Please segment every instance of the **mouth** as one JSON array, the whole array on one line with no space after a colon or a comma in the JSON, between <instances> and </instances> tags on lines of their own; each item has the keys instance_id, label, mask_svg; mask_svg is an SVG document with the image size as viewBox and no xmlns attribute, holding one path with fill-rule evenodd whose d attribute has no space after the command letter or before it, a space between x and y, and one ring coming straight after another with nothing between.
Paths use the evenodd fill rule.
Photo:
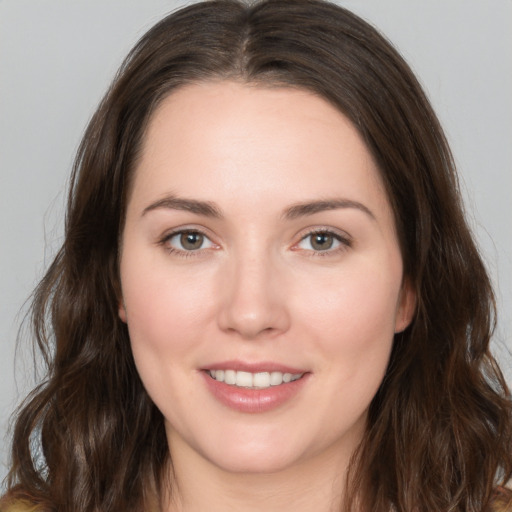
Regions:
<instances>
[{"instance_id":1,"label":"mouth","mask_svg":"<svg viewBox=\"0 0 512 512\"><path fill-rule=\"evenodd\" d=\"M294 402L294 398L300 395L311 375L310 371L269 361L250 362L235 360L213 363L203 366L201 373L207 388L220 403L235 411L245 413L260 413L269 412L286 404Z\"/></svg>"},{"instance_id":2,"label":"mouth","mask_svg":"<svg viewBox=\"0 0 512 512\"><path fill-rule=\"evenodd\" d=\"M205 371L209 376L217 382L221 382L230 386L249 389L266 389L296 381L303 377L306 373L292 373L276 371L268 372L258 372L254 373L250 372L231 369L211 369Z\"/></svg>"}]
</instances>

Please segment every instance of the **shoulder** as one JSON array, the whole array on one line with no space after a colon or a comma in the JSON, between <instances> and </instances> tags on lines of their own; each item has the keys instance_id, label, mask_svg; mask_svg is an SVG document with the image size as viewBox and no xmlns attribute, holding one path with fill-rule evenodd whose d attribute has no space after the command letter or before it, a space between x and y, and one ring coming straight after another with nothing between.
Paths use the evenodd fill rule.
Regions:
<instances>
[{"instance_id":1,"label":"shoulder","mask_svg":"<svg viewBox=\"0 0 512 512\"><path fill-rule=\"evenodd\" d=\"M7 500L3 499L4 500L0 500L0 512L43 512L37 505L31 504L26 501L15 500L15 501L11 500Z\"/></svg>"},{"instance_id":2,"label":"shoulder","mask_svg":"<svg viewBox=\"0 0 512 512\"><path fill-rule=\"evenodd\" d=\"M495 492L491 510L493 512L512 512L512 490L507 487L498 487Z\"/></svg>"}]
</instances>

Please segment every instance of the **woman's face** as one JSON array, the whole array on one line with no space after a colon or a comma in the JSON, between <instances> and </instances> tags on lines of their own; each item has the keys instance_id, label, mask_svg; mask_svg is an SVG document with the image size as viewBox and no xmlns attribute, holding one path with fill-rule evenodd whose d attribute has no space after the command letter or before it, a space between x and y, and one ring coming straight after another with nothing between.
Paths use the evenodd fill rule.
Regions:
<instances>
[{"instance_id":1,"label":"woman's face","mask_svg":"<svg viewBox=\"0 0 512 512\"><path fill-rule=\"evenodd\" d=\"M394 334L408 326L414 307L414 295L403 283L402 262L392 213L373 159L352 124L330 104L309 92L288 88L266 88L230 82L218 82L187 86L168 96L155 112L147 130L127 207L120 266L122 293L119 315L128 325L134 358L146 390L164 416L171 453L237 472L272 472L323 457L345 461L362 437L368 408L385 374Z\"/></svg>"}]
</instances>

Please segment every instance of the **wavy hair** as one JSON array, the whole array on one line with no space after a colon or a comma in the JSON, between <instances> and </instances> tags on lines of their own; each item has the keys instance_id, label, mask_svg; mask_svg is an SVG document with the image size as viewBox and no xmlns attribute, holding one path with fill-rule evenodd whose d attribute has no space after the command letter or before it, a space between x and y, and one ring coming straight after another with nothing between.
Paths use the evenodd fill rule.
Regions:
<instances>
[{"instance_id":1,"label":"wavy hair","mask_svg":"<svg viewBox=\"0 0 512 512\"><path fill-rule=\"evenodd\" d=\"M35 292L31 315L36 342L46 361L47 376L19 408L15 425L7 498L28 501L47 511L86 512L140 511L161 494L164 474L173 461L167 447L162 416L148 396L135 369L126 326L118 317L119 285L118 252L130 183L148 121L158 104L177 87L212 80L232 80L259 85L302 88L328 100L354 124L377 162L394 214L406 275L417 293L417 309L411 327L396 336L387 373L370 407L365 436L351 461L345 510L418 512L491 510L494 490L512 476L511 402L506 383L488 348L495 321L495 303L489 279L465 220L453 159L437 118L413 73L391 44L370 25L343 8L318 0L267 0L248 4L240 1L216 0L190 5L166 17L143 36L126 59L85 132L74 164L66 218L64 244ZM34 457L34 445L40 446L42 457Z\"/></svg>"}]
</instances>

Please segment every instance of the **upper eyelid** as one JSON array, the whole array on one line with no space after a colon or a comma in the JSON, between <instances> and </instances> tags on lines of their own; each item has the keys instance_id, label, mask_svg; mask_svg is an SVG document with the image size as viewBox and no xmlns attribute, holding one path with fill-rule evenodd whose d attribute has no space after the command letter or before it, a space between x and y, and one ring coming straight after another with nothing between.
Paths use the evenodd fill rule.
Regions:
<instances>
[{"instance_id":1,"label":"upper eyelid","mask_svg":"<svg viewBox=\"0 0 512 512\"><path fill-rule=\"evenodd\" d=\"M298 241L295 242L289 249L293 251L302 251L310 257L324 257L335 256L348 250L353 247L353 237L344 231L332 228L320 227L311 228L306 232L303 231ZM309 249L300 247L300 244L309 237L319 233L327 234L335 238L339 245L336 247L323 250L316 250L313 248Z\"/></svg>"},{"instance_id":2,"label":"upper eyelid","mask_svg":"<svg viewBox=\"0 0 512 512\"><path fill-rule=\"evenodd\" d=\"M319 233L325 233L333 236L338 240L347 245L352 245L353 241L353 237L345 231L337 228L324 226L315 226L302 229L295 237L295 240L291 246L293 247L309 236ZM207 238L212 243L218 246L222 245L215 241L214 240L215 236L211 235L209 230L201 226L184 225L169 230L159 237L158 243L163 243L175 236L182 233L198 233Z\"/></svg>"},{"instance_id":3,"label":"upper eyelid","mask_svg":"<svg viewBox=\"0 0 512 512\"><path fill-rule=\"evenodd\" d=\"M164 241L169 239L176 235L184 233L198 233L204 236L213 242L212 236L208 230L204 228L195 226L179 226L181 227L172 228L164 232L159 238L160 241Z\"/></svg>"},{"instance_id":4,"label":"upper eyelid","mask_svg":"<svg viewBox=\"0 0 512 512\"><path fill-rule=\"evenodd\" d=\"M353 238L350 234L343 230L338 229L331 227L327 227L317 226L319 227L307 228L306 230L302 230L298 235L299 239L299 242L305 238L314 234L321 233L332 235L338 239L343 240L348 242L352 242Z\"/></svg>"},{"instance_id":5,"label":"upper eyelid","mask_svg":"<svg viewBox=\"0 0 512 512\"><path fill-rule=\"evenodd\" d=\"M215 249L219 247L212 239L212 237L205 233L203 230L195 228L189 228L189 229L181 227L168 231L157 240L157 245L165 248L170 253L174 253L178 256L183 257L191 257L195 256L198 257L205 254L205 251ZM195 233L199 234L209 241L211 245L210 247L200 248L193 250L182 249L178 247L173 247L169 242L175 237L185 233Z\"/></svg>"},{"instance_id":6,"label":"upper eyelid","mask_svg":"<svg viewBox=\"0 0 512 512\"><path fill-rule=\"evenodd\" d=\"M195 253L198 254L205 250L210 250L213 248L219 248L219 244L213 240L211 235L208 234L205 230L195 227L187 227L182 226L180 227L171 229L166 231L155 240L155 245L164 247L168 250L173 252L187 254L191 255ZM170 246L170 240L176 236L184 233L197 233L207 239L213 247L208 247L203 249L191 250L186 250Z\"/></svg>"}]
</instances>

